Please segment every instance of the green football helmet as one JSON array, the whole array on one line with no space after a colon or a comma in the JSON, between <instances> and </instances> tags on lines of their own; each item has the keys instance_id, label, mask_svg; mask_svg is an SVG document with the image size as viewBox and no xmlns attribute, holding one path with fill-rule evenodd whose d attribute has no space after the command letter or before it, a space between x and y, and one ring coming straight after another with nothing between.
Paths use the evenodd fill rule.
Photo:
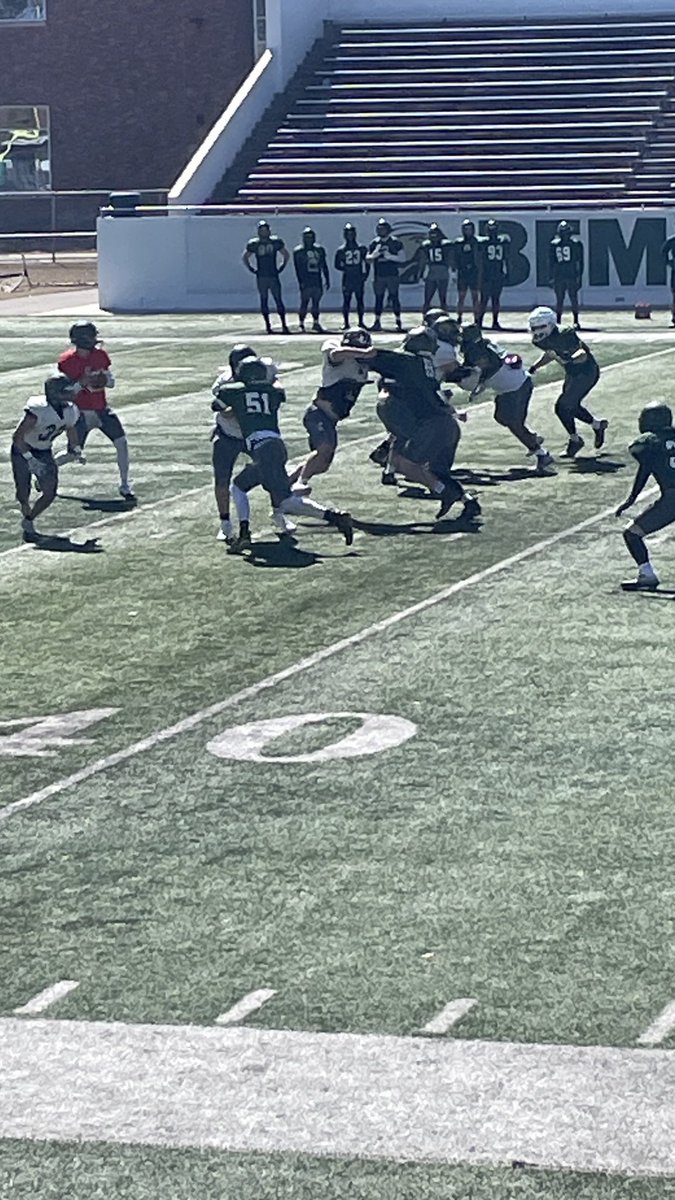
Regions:
<instances>
[{"instance_id":1,"label":"green football helmet","mask_svg":"<svg viewBox=\"0 0 675 1200\"><path fill-rule=\"evenodd\" d=\"M246 385L263 382L267 382L269 378L268 371L268 365L263 359L255 357L245 359L240 363L237 374L238 381Z\"/></svg>"},{"instance_id":2,"label":"green football helmet","mask_svg":"<svg viewBox=\"0 0 675 1200\"><path fill-rule=\"evenodd\" d=\"M426 353L431 355L435 354L438 348L438 337L434 330L424 326L420 326L411 330L406 336L402 345L402 349L409 353L417 355Z\"/></svg>"},{"instance_id":3,"label":"green football helmet","mask_svg":"<svg viewBox=\"0 0 675 1200\"><path fill-rule=\"evenodd\" d=\"M431 308L423 315L423 323L425 326L432 327L436 321L443 317L447 317L448 315L447 310L439 308Z\"/></svg>"},{"instance_id":4,"label":"green football helmet","mask_svg":"<svg viewBox=\"0 0 675 1200\"><path fill-rule=\"evenodd\" d=\"M663 429L671 428L673 424L673 418L672 411L669 406L662 402L655 401L650 403L644 407L639 416L639 429L641 433L654 432Z\"/></svg>"},{"instance_id":5,"label":"green football helmet","mask_svg":"<svg viewBox=\"0 0 675 1200\"><path fill-rule=\"evenodd\" d=\"M448 315L444 315L435 320L432 327L438 338L442 342L455 346L459 346L462 338L462 331L458 321Z\"/></svg>"}]
</instances>

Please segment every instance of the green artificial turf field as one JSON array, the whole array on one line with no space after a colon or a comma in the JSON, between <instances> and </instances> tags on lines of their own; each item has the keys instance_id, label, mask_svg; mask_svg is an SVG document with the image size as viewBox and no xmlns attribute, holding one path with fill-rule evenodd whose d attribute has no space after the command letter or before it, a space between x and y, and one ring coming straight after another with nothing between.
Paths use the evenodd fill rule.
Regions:
<instances>
[{"instance_id":1,"label":"green artificial turf field","mask_svg":"<svg viewBox=\"0 0 675 1200\"><path fill-rule=\"evenodd\" d=\"M675 1020L648 1034L675 996L671 726L675 556L667 537L654 538L654 560L664 585L656 595L625 595L617 585L633 571L613 511L629 490L634 470L627 449L644 402L671 398L675 340L662 313L645 329L627 314L592 314L585 323L603 372L589 406L610 421L608 444L541 478L485 402L472 405L456 462L461 479L479 492L484 516L474 525L434 520L436 503L413 488L384 488L368 455L382 435L369 388L341 430L341 449L329 474L315 481L314 496L353 512L358 530L350 550L333 530L301 521L294 547L272 534L264 495L253 500L254 552L237 559L218 543L210 464L210 386L233 342L244 338L279 360L289 399L281 424L295 462L306 447L301 415L318 380L319 337L262 338L254 317L97 318L119 382L112 399L127 428L139 507L123 511L110 444L92 433L85 465L63 468L58 501L40 523L42 532L100 539L100 553L76 553L67 539L22 547L7 458L0 470L0 934L0 1197L221 1197L486 1199L660 1197L675 1191ZM0 320L0 424L7 447L26 395L37 391L66 340L67 317ZM558 456L566 439L552 411L560 373L553 366L538 374L530 421ZM216 1129L207 1107L223 1082L216 1063L229 1047L255 1060ZM39 1016L14 1011L60 980L75 984ZM170 1121L153 1115L146 1083L165 1095L187 1088ZM469 1128L465 1136L445 1121L451 1077ZM258 1006L220 1030L215 1019L261 988ZM534 359L520 316L500 341ZM477 1099L484 1057L489 1103L506 1088L500 1112ZM405 1108L418 1081L431 1110ZM461 1015L424 1029L460 999ZM536 1079L524 1073L518 1050L530 1055ZM419 1052L421 1080L404 1065ZM572 1067L550 1055L566 1047Z\"/></svg>"}]
</instances>

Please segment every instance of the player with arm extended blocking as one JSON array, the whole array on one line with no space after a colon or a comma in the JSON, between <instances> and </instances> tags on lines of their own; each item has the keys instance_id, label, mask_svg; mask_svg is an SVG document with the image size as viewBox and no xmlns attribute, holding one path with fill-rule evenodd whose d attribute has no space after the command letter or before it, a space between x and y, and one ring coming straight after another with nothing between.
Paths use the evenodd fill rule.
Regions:
<instances>
[{"instance_id":1,"label":"player with arm extended blocking","mask_svg":"<svg viewBox=\"0 0 675 1200\"><path fill-rule=\"evenodd\" d=\"M247 358L239 364L237 380L222 385L217 396L223 412L236 418L248 453L252 460L235 478L232 487L232 495L239 517L239 535L230 548L231 552L237 553L251 547L249 492L260 485L271 497L273 522L282 534L293 532L294 528L286 519L287 514L302 515L325 521L341 531L348 546L354 540L351 515L319 505L307 497L293 494L287 470L288 453L278 425L278 411L285 398L284 390L275 382L269 382L267 365L260 358Z\"/></svg>"},{"instance_id":2,"label":"player with arm extended blocking","mask_svg":"<svg viewBox=\"0 0 675 1200\"><path fill-rule=\"evenodd\" d=\"M588 345L579 338L577 332L573 328L559 329L555 315L551 309L540 305L529 314L528 322L533 344L543 351L542 355L529 369L530 375L534 375L539 369L554 360L563 366L565 373L563 388L555 406L555 412L568 435L568 442L564 457L573 458L584 445L584 439L576 432L576 419L591 426L594 432L594 449L599 450L604 445L608 421L594 416L583 402L593 387L597 384L600 373L598 365Z\"/></svg>"},{"instance_id":3,"label":"player with arm extended blocking","mask_svg":"<svg viewBox=\"0 0 675 1200\"><path fill-rule=\"evenodd\" d=\"M348 330L350 326L350 314L352 298L356 307L359 327L363 327L365 314L364 286L370 270L370 266L366 259L368 247L358 242L357 231L351 223L347 223L343 230L344 242L336 251L334 262L335 270L342 274L343 316L343 329Z\"/></svg>"},{"instance_id":4,"label":"player with arm extended blocking","mask_svg":"<svg viewBox=\"0 0 675 1200\"><path fill-rule=\"evenodd\" d=\"M622 582L624 591L654 591L659 585L659 580L650 561L644 538L675 523L675 433L672 410L663 402L652 402L643 409L639 418L640 437L630 445L630 452L638 464L636 476L629 495L617 510L616 516L620 516L635 503L650 478L654 478L660 489L661 496L643 511L624 531L623 536L627 549L638 567L638 579Z\"/></svg>"},{"instance_id":5,"label":"player with arm extended blocking","mask_svg":"<svg viewBox=\"0 0 675 1200\"><path fill-rule=\"evenodd\" d=\"M246 344L238 343L233 347L228 360L229 371L223 372L215 381L211 390L214 398L211 405L212 411L216 413L215 423L211 434L212 444L212 460L215 498L220 520L220 526L217 536L218 540L232 544L233 537L230 513L230 489L234 467L237 459L246 449L237 420L233 415L227 415L222 411L223 407L218 398L221 389L225 384L236 380L239 366L244 359L257 356L255 350ZM271 372L269 377L274 378L275 372Z\"/></svg>"},{"instance_id":6,"label":"player with arm extended blocking","mask_svg":"<svg viewBox=\"0 0 675 1200\"><path fill-rule=\"evenodd\" d=\"M303 422L308 434L310 455L290 479L297 479L301 488L305 488L311 478L328 470L334 458L338 444L337 424L350 415L363 387L368 381L368 368L375 354L370 333L362 329L351 329L344 332L341 339L329 339L322 345L322 372L321 383L312 402L305 412Z\"/></svg>"},{"instance_id":7,"label":"player with arm extended blocking","mask_svg":"<svg viewBox=\"0 0 675 1200\"><path fill-rule=\"evenodd\" d=\"M569 296L575 330L579 328L579 300L578 295L582 281L584 265L584 252L582 243L574 237L571 225L564 220L558 223L556 234L549 244L549 273L556 300L556 315L557 323L561 323L565 294Z\"/></svg>"},{"instance_id":8,"label":"player with arm extended blocking","mask_svg":"<svg viewBox=\"0 0 675 1200\"><path fill-rule=\"evenodd\" d=\"M535 459L537 474L549 474L554 460L546 448L543 439L526 425L529 404L533 390L533 381L518 354L510 354L499 345L485 339L478 325L466 326L462 332L463 363L457 381L459 385L469 391L472 399L486 391L494 394L494 419L501 426L507 428ZM463 373L467 368L472 372L467 376Z\"/></svg>"},{"instance_id":9,"label":"player with arm extended blocking","mask_svg":"<svg viewBox=\"0 0 675 1200\"><path fill-rule=\"evenodd\" d=\"M54 502L58 485L58 466L51 450L55 439L65 430L71 456L82 457L77 432L79 410L72 400L79 388L61 372L46 379L44 386L44 396L31 396L27 401L22 419L13 434L11 456L16 498L22 513L23 541L34 542L39 539L33 521ZM30 502L32 477L39 482L41 494L32 506Z\"/></svg>"},{"instance_id":10,"label":"player with arm extended blocking","mask_svg":"<svg viewBox=\"0 0 675 1200\"><path fill-rule=\"evenodd\" d=\"M508 277L509 252L511 239L508 235L500 232L497 220L489 219L486 226L486 236L480 240L480 312L477 324L482 327L488 306L490 304L492 316L492 329L500 330L499 318L502 292Z\"/></svg>"},{"instance_id":11,"label":"player with arm extended blocking","mask_svg":"<svg viewBox=\"0 0 675 1200\"><path fill-rule=\"evenodd\" d=\"M280 319L282 333L289 334L286 318L286 310L282 295L280 276L289 261L290 255L282 239L277 236L272 236L269 224L266 220L261 220L257 227L257 236L248 241L242 256L242 261L248 270L255 276L260 300L260 310L264 320L267 334L272 334L269 307L269 295L271 292Z\"/></svg>"},{"instance_id":12,"label":"player with arm extended blocking","mask_svg":"<svg viewBox=\"0 0 675 1200\"><path fill-rule=\"evenodd\" d=\"M97 429L111 442L115 449L120 480L119 493L128 505L136 505L136 499L129 476L130 466L128 442L125 431L119 418L108 404L106 390L115 386L110 357L100 344L100 337L96 326L91 321L77 321L70 327L69 334L72 348L62 353L58 360L58 369L72 381L79 384L77 403L80 413L78 432L79 443L83 448L91 431ZM59 460L59 465L71 460L66 456Z\"/></svg>"},{"instance_id":13,"label":"player with arm extended blocking","mask_svg":"<svg viewBox=\"0 0 675 1200\"><path fill-rule=\"evenodd\" d=\"M315 230L307 226L302 235L302 243L296 247L293 253L294 268L300 292L299 321L300 332L305 333L305 320L310 307L313 320L313 332L319 333L323 332L320 322L320 303L323 292L330 290L330 275L324 247L317 243Z\"/></svg>"},{"instance_id":14,"label":"player with arm extended blocking","mask_svg":"<svg viewBox=\"0 0 675 1200\"><path fill-rule=\"evenodd\" d=\"M399 290L400 282L399 268L404 263L405 255L403 243L393 235L390 223L383 218L377 222L374 238L369 245L366 260L373 265L374 314L373 331L381 331L381 320L385 304L385 296L390 301L394 314L397 330L402 332L401 310Z\"/></svg>"}]
</instances>

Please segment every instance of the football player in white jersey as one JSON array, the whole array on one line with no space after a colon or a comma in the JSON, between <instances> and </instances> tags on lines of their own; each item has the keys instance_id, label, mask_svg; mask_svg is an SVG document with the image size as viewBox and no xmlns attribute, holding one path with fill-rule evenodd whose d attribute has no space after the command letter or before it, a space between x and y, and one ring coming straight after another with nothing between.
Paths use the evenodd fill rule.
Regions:
<instances>
[{"instance_id":1,"label":"football player in white jersey","mask_svg":"<svg viewBox=\"0 0 675 1200\"><path fill-rule=\"evenodd\" d=\"M58 468L52 452L53 442L62 433L66 431L70 455L82 459L76 427L80 414L76 405L70 401L79 392L79 385L74 383L63 374L57 373L46 379L44 387L45 396L30 396L25 406L23 418L12 436L11 459L17 500L22 511L22 529L24 541L35 542L38 536L33 521L51 505L56 495L58 483ZM32 477L38 481L41 494L32 506L30 502Z\"/></svg>"},{"instance_id":2,"label":"football player in white jersey","mask_svg":"<svg viewBox=\"0 0 675 1200\"><path fill-rule=\"evenodd\" d=\"M340 340L330 338L322 345L322 379L316 395L304 415L303 422L308 434L310 453L303 465L295 474L298 488L305 488L312 477L326 472L333 461L338 444L337 423L349 416L363 387L368 381L368 366L375 354L370 333L362 328L346 330Z\"/></svg>"}]
</instances>

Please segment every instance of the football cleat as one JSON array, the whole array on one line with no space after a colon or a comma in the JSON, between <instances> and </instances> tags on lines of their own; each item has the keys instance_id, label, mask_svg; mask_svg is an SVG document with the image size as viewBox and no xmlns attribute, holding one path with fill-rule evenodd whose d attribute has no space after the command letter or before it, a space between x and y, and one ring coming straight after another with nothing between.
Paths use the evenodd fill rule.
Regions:
<instances>
[{"instance_id":1,"label":"football cleat","mask_svg":"<svg viewBox=\"0 0 675 1200\"><path fill-rule=\"evenodd\" d=\"M241 521L239 528L239 533L237 537L232 540L228 547L227 554L238 554L252 547L252 541L249 522Z\"/></svg>"},{"instance_id":2,"label":"football cleat","mask_svg":"<svg viewBox=\"0 0 675 1200\"><path fill-rule=\"evenodd\" d=\"M584 439L578 435L569 439L566 449L562 457L571 459L575 457L579 451L584 447Z\"/></svg>"},{"instance_id":3,"label":"football cleat","mask_svg":"<svg viewBox=\"0 0 675 1200\"><path fill-rule=\"evenodd\" d=\"M130 485L120 485L119 489L119 493L125 502L131 506L137 505L137 499Z\"/></svg>"},{"instance_id":4,"label":"football cleat","mask_svg":"<svg viewBox=\"0 0 675 1200\"><path fill-rule=\"evenodd\" d=\"M27 543L33 543L37 541L39 536L34 527L32 519L24 517L21 522L23 541Z\"/></svg>"},{"instance_id":5,"label":"football cleat","mask_svg":"<svg viewBox=\"0 0 675 1200\"><path fill-rule=\"evenodd\" d=\"M597 450L601 449L604 444L605 440L606 431L608 427L608 420L601 419L598 426L594 431L594 441L595 449Z\"/></svg>"},{"instance_id":6,"label":"football cleat","mask_svg":"<svg viewBox=\"0 0 675 1200\"><path fill-rule=\"evenodd\" d=\"M397 480L396 475L392 472L383 471L381 477L381 484L385 486L397 486Z\"/></svg>"},{"instance_id":7,"label":"football cleat","mask_svg":"<svg viewBox=\"0 0 675 1200\"><path fill-rule=\"evenodd\" d=\"M621 584L621 589L627 592L646 591L653 592L658 589L660 581L656 575L647 576L639 575L636 580L623 581Z\"/></svg>"},{"instance_id":8,"label":"football cleat","mask_svg":"<svg viewBox=\"0 0 675 1200\"><path fill-rule=\"evenodd\" d=\"M312 331L315 333L321 334L325 332L320 322L318 321L313 321Z\"/></svg>"},{"instance_id":9,"label":"football cleat","mask_svg":"<svg viewBox=\"0 0 675 1200\"><path fill-rule=\"evenodd\" d=\"M536 458L536 470L538 474L545 474L550 473L550 469L554 466L554 456L547 452L543 454L538 454Z\"/></svg>"},{"instance_id":10,"label":"football cleat","mask_svg":"<svg viewBox=\"0 0 675 1200\"><path fill-rule=\"evenodd\" d=\"M381 321L378 319L376 319L371 326L371 330L375 332L381 332L382 328Z\"/></svg>"},{"instance_id":11,"label":"football cleat","mask_svg":"<svg viewBox=\"0 0 675 1200\"><path fill-rule=\"evenodd\" d=\"M388 459L389 451L389 440L387 439L381 443L370 453L369 458L372 462L381 467L385 467Z\"/></svg>"},{"instance_id":12,"label":"football cleat","mask_svg":"<svg viewBox=\"0 0 675 1200\"><path fill-rule=\"evenodd\" d=\"M350 513L343 511L334 511L329 518L331 524L335 526L344 536L345 542L349 547L353 542L353 521Z\"/></svg>"},{"instance_id":13,"label":"football cleat","mask_svg":"<svg viewBox=\"0 0 675 1200\"><path fill-rule=\"evenodd\" d=\"M440 496L440 506L435 519L440 520L447 514L451 507L459 498L457 494L457 488L454 486L446 486Z\"/></svg>"},{"instance_id":14,"label":"football cleat","mask_svg":"<svg viewBox=\"0 0 675 1200\"><path fill-rule=\"evenodd\" d=\"M467 494L461 515L463 519L472 520L481 514L482 510L480 503L475 495Z\"/></svg>"}]
</instances>

